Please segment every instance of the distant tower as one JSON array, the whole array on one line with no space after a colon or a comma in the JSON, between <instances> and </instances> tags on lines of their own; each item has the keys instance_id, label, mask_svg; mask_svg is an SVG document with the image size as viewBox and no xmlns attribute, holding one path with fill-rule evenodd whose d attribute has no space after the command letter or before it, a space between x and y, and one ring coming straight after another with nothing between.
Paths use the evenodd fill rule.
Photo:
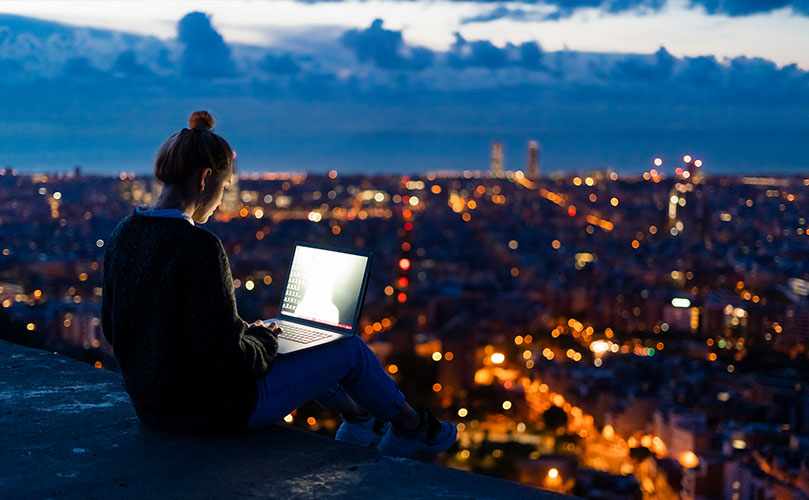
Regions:
<instances>
[{"instance_id":1,"label":"distant tower","mask_svg":"<svg viewBox=\"0 0 809 500\"><path fill-rule=\"evenodd\" d=\"M80 177L81 175L81 166L77 164L77 165L74 166L74 176L76 177Z\"/></svg>"},{"instance_id":2,"label":"distant tower","mask_svg":"<svg viewBox=\"0 0 809 500\"><path fill-rule=\"evenodd\" d=\"M503 173L503 147L501 142L497 141L492 143L491 158L491 173L493 177L502 177Z\"/></svg>"},{"instance_id":3,"label":"distant tower","mask_svg":"<svg viewBox=\"0 0 809 500\"><path fill-rule=\"evenodd\" d=\"M535 180L539 178L539 169L540 147L539 143L532 139L528 144L528 155L526 175L528 179Z\"/></svg>"}]
</instances>

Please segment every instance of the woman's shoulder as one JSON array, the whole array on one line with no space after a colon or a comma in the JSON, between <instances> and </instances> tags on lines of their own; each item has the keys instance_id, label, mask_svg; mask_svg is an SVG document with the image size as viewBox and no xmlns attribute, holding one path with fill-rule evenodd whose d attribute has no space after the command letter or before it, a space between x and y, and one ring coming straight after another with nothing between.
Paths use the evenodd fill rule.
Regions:
<instances>
[{"instance_id":1,"label":"woman's shoulder","mask_svg":"<svg viewBox=\"0 0 809 500\"><path fill-rule=\"evenodd\" d=\"M187 245L194 246L199 250L217 251L223 247L221 241L218 236L209 230L198 225L189 224L186 220L179 218L149 217L139 214L136 209L119 222L110 235L109 239L111 244L118 241L149 240L153 238L143 238L148 234L155 239L162 240L174 246L182 246Z\"/></svg>"}]
</instances>

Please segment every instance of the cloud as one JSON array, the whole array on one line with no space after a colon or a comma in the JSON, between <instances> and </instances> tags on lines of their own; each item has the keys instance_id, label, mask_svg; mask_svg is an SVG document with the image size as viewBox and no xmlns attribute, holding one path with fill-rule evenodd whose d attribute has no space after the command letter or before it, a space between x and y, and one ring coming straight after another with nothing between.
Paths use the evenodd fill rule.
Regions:
<instances>
[{"instance_id":1,"label":"cloud","mask_svg":"<svg viewBox=\"0 0 809 500\"><path fill-rule=\"evenodd\" d=\"M433 51L422 47L406 46L403 40L401 31L389 30L384 28L382 19L375 19L369 27L363 30L352 29L345 32L340 39L343 45L353 50L358 60L364 62L372 62L380 68L395 70L422 70L433 63Z\"/></svg>"},{"instance_id":2,"label":"cloud","mask_svg":"<svg viewBox=\"0 0 809 500\"><path fill-rule=\"evenodd\" d=\"M153 73L149 67L139 62L138 63L136 51L130 49L123 52L116 58L113 64L113 72L122 74L126 76L146 76L153 75Z\"/></svg>"},{"instance_id":3,"label":"cloud","mask_svg":"<svg viewBox=\"0 0 809 500\"><path fill-rule=\"evenodd\" d=\"M461 24L484 23L504 19L508 19L514 21L543 21L548 19L552 14L521 8L511 8L504 5L498 5L497 7L474 16L466 17L461 19Z\"/></svg>"},{"instance_id":4,"label":"cloud","mask_svg":"<svg viewBox=\"0 0 809 500\"><path fill-rule=\"evenodd\" d=\"M298 63L291 53L285 53L281 55L267 54L260 66L270 73L277 74L286 75L298 73L301 69Z\"/></svg>"},{"instance_id":5,"label":"cloud","mask_svg":"<svg viewBox=\"0 0 809 500\"><path fill-rule=\"evenodd\" d=\"M182 71L185 76L200 78L212 78L233 75L235 68L230 49L222 37L213 27L207 14L200 12L191 12L183 17L178 23L178 40L183 44L184 48L180 62Z\"/></svg>"},{"instance_id":6,"label":"cloud","mask_svg":"<svg viewBox=\"0 0 809 500\"><path fill-rule=\"evenodd\" d=\"M543 68L542 59L543 53L539 43L535 41L523 42L519 47L521 63L524 68L532 70L537 70Z\"/></svg>"},{"instance_id":7,"label":"cloud","mask_svg":"<svg viewBox=\"0 0 809 500\"><path fill-rule=\"evenodd\" d=\"M80 78L87 77L94 77L101 76L103 73L98 68L94 67L87 57L75 57L67 60L64 67L63 72L66 77L76 77Z\"/></svg>"},{"instance_id":8,"label":"cloud","mask_svg":"<svg viewBox=\"0 0 809 500\"><path fill-rule=\"evenodd\" d=\"M455 33L455 41L446 55L447 61L452 68L459 69L470 67L477 67L495 70L511 66L521 67L530 70L538 70L543 68L542 61L542 50L537 42L524 42L518 46L508 43L502 48L498 47L488 40L467 41L460 33Z\"/></svg>"},{"instance_id":9,"label":"cloud","mask_svg":"<svg viewBox=\"0 0 809 500\"><path fill-rule=\"evenodd\" d=\"M621 79L629 78L634 80L650 82L663 80L671 77L676 60L663 46L655 54L648 56L631 55L617 63L613 73L616 78Z\"/></svg>"},{"instance_id":10,"label":"cloud","mask_svg":"<svg viewBox=\"0 0 809 500\"><path fill-rule=\"evenodd\" d=\"M700 7L707 13L711 15L727 15L732 17L753 15L770 12L776 10L788 7L796 14L803 15L809 15L809 1L805 0L690 0L688 5L692 8Z\"/></svg>"},{"instance_id":11,"label":"cloud","mask_svg":"<svg viewBox=\"0 0 809 500\"><path fill-rule=\"evenodd\" d=\"M501 49L488 40L467 41L459 33L455 33L455 41L451 48L448 56L450 66L457 68L462 68L472 66L483 67L491 69L503 68L507 64L508 54L507 49Z\"/></svg>"},{"instance_id":12,"label":"cloud","mask_svg":"<svg viewBox=\"0 0 809 500\"><path fill-rule=\"evenodd\" d=\"M613 14L625 12L656 12L676 1L672 0L450 0L455 2L489 4L498 3L497 7L477 15L463 19L461 23L487 22L505 18L517 21L535 21L559 19L571 16L577 11L584 9L596 9ZM710 15L746 16L765 13L784 8L791 8L792 12L799 15L809 15L809 0L689 0L687 8L700 8ZM297 0L303 3L335 3L346 0ZM533 6L541 7L553 7L555 11L533 10L524 6ZM417 0L399 0L405 2L412 2ZM514 9L508 5L518 5Z\"/></svg>"}]
</instances>

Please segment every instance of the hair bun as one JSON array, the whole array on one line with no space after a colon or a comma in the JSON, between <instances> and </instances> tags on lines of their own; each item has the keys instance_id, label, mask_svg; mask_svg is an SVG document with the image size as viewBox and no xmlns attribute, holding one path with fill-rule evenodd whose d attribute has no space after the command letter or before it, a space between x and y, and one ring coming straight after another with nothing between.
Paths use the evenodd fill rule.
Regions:
<instances>
[{"instance_id":1,"label":"hair bun","mask_svg":"<svg viewBox=\"0 0 809 500\"><path fill-rule=\"evenodd\" d=\"M206 111L196 111L190 115L189 120L189 128L199 130L212 130L215 122L213 117Z\"/></svg>"}]
</instances>

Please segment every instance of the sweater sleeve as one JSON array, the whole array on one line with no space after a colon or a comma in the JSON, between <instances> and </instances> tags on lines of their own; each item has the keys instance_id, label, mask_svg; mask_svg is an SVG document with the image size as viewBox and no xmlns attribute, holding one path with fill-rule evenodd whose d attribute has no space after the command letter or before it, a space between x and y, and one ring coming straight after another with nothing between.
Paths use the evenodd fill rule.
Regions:
<instances>
[{"instance_id":1,"label":"sweater sleeve","mask_svg":"<svg viewBox=\"0 0 809 500\"><path fill-rule=\"evenodd\" d=\"M205 242L198 251L189 256L190 276L187 288L188 296L188 313L193 346L197 354L204 364L219 373L238 374L254 379L267 374L277 353L278 344L274 334L264 327L247 327L237 311L230 265L222 243L214 234L205 234Z\"/></svg>"}]
</instances>

